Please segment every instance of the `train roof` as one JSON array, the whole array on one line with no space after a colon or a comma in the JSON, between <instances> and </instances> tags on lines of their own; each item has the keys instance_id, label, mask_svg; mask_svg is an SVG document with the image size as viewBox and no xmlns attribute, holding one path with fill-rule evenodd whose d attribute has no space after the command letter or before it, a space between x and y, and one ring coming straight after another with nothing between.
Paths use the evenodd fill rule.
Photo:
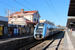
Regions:
<instances>
[{"instance_id":1,"label":"train roof","mask_svg":"<svg viewBox=\"0 0 75 50\"><path fill-rule=\"evenodd\" d=\"M49 24L51 26L54 28L61 28L59 27ZM39 24L43 25L41 24L46 24L48 23L37 23Z\"/></svg>"}]
</instances>

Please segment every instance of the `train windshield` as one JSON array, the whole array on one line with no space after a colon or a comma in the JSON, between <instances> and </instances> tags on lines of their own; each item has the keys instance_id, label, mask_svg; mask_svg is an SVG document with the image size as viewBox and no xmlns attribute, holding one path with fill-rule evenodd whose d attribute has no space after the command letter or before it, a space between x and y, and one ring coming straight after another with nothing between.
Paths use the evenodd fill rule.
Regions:
<instances>
[{"instance_id":1,"label":"train windshield","mask_svg":"<svg viewBox=\"0 0 75 50\"><path fill-rule=\"evenodd\" d=\"M36 31L43 31L44 25L44 23L39 23L37 27Z\"/></svg>"}]
</instances>

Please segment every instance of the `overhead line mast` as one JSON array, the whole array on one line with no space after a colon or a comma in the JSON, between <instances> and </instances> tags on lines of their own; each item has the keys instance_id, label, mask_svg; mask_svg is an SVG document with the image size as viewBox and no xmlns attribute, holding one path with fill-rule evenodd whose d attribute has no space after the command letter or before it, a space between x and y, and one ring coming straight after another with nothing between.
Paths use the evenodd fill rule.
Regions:
<instances>
[{"instance_id":1,"label":"overhead line mast","mask_svg":"<svg viewBox=\"0 0 75 50\"><path fill-rule=\"evenodd\" d=\"M1 1L0 2L1 3L12 8L15 8L10 10L13 10L11 11L7 8L4 9L6 15L7 13L8 15L8 16L16 10L13 9L17 9L16 8L8 4Z\"/></svg>"}]
</instances>

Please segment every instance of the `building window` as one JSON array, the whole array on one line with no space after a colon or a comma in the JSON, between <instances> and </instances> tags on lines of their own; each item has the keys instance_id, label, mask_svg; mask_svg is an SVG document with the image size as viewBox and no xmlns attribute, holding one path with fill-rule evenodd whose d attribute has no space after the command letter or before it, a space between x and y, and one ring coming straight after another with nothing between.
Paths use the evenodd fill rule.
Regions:
<instances>
[{"instance_id":1,"label":"building window","mask_svg":"<svg viewBox=\"0 0 75 50\"><path fill-rule=\"evenodd\" d=\"M37 16L37 13L36 14Z\"/></svg>"},{"instance_id":2,"label":"building window","mask_svg":"<svg viewBox=\"0 0 75 50\"><path fill-rule=\"evenodd\" d=\"M7 26L4 26L4 34L5 36L8 32L8 30Z\"/></svg>"},{"instance_id":3,"label":"building window","mask_svg":"<svg viewBox=\"0 0 75 50\"><path fill-rule=\"evenodd\" d=\"M36 19L33 20L36 21Z\"/></svg>"},{"instance_id":4,"label":"building window","mask_svg":"<svg viewBox=\"0 0 75 50\"><path fill-rule=\"evenodd\" d=\"M10 18L12 18L11 16Z\"/></svg>"},{"instance_id":5,"label":"building window","mask_svg":"<svg viewBox=\"0 0 75 50\"><path fill-rule=\"evenodd\" d=\"M38 23L38 18L37 21Z\"/></svg>"},{"instance_id":6,"label":"building window","mask_svg":"<svg viewBox=\"0 0 75 50\"><path fill-rule=\"evenodd\" d=\"M20 18L20 16L17 17Z\"/></svg>"}]
</instances>

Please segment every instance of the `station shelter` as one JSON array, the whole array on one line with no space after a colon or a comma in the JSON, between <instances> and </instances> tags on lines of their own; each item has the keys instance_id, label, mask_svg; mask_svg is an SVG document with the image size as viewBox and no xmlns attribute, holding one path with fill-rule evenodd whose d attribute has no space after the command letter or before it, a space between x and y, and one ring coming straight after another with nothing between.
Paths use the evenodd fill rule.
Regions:
<instances>
[{"instance_id":1,"label":"station shelter","mask_svg":"<svg viewBox=\"0 0 75 50\"><path fill-rule=\"evenodd\" d=\"M4 36L7 36L8 34L8 18L6 17L0 16L0 38Z\"/></svg>"},{"instance_id":2,"label":"station shelter","mask_svg":"<svg viewBox=\"0 0 75 50\"><path fill-rule=\"evenodd\" d=\"M72 32L75 28L75 0L70 0L69 11L68 12L68 16L69 16L67 20L67 27L72 30L70 31Z\"/></svg>"},{"instance_id":3,"label":"station shelter","mask_svg":"<svg viewBox=\"0 0 75 50\"><path fill-rule=\"evenodd\" d=\"M25 31L25 26L17 25L9 24L8 27L9 34L7 35L11 37L14 36L24 35L25 33L24 29Z\"/></svg>"},{"instance_id":4,"label":"station shelter","mask_svg":"<svg viewBox=\"0 0 75 50\"><path fill-rule=\"evenodd\" d=\"M16 36L27 35L32 35L34 32L34 27L35 29L34 25L37 23L33 22L28 21L30 22L28 22L27 20L26 24L28 25L20 25L8 24L8 30L9 34L8 32L8 37Z\"/></svg>"}]
</instances>

